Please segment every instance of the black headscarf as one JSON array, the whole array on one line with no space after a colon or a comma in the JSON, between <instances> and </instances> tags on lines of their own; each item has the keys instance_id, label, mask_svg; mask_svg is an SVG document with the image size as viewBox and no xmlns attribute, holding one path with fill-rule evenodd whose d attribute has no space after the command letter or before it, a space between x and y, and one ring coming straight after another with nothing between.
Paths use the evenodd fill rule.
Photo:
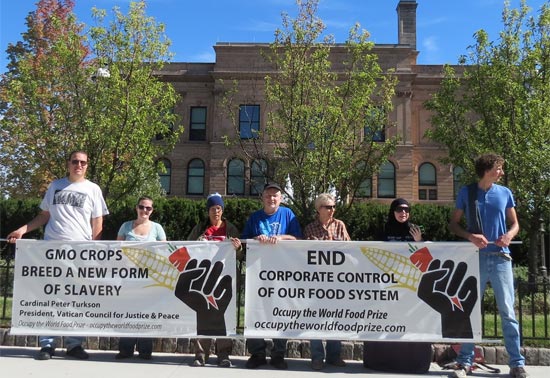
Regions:
<instances>
[{"instance_id":1,"label":"black headscarf","mask_svg":"<svg viewBox=\"0 0 550 378\"><path fill-rule=\"evenodd\" d=\"M385 241L415 241L410 232L411 223L407 220L406 222L402 223L397 220L394 213L397 207L405 205L411 208L407 200L401 198L397 198L391 203L386 224L385 224L383 237Z\"/></svg>"}]
</instances>

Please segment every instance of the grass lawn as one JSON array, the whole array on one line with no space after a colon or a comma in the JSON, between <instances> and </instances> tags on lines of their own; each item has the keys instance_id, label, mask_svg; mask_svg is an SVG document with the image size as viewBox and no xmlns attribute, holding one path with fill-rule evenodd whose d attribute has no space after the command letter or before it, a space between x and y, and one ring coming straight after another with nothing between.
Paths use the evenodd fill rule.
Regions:
<instances>
[{"instance_id":1,"label":"grass lawn","mask_svg":"<svg viewBox=\"0 0 550 378\"><path fill-rule=\"evenodd\" d=\"M12 326L11 325L11 318L12 302L12 298L7 298L5 305L5 316L4 313L4 299L0 297L0 327L4 328Z\"/></svg>"},{"instance_id":2,"label":"grass lawn","mask_svg":"<svg viewBox=\"0 0 550 378\"><path fill-rule=\"evenodd\" d=\"M526 346L550 348L550 319L541 314L542 315L523 315L521 319L523 340L523 345ZM501 321L498 315L496 317L492 314L486 313L484 321L484 333L483 337L489 339L502 339Z\"/></svg>"}]
</instances>

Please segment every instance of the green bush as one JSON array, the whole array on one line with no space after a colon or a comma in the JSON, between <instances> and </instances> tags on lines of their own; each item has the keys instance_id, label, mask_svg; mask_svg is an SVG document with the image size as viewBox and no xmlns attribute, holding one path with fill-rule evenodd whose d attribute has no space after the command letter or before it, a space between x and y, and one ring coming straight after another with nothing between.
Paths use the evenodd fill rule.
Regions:
<instances>
[{"instance_id":1,"label":"green bush","mask_svg":"<svg viewBox=\"0 0 550 378\"><path fill-rule=\"evenodd\" d=\"M181 198L159 198L154 201L155 210L151 218L163 226L169 240L185 240L194 226L207 218L206 199L197 200ZM371 202L354 203L349 209L337 208L336 217L343 220L346 224L352 240L379 240L385 222L388 214L389 205ZM448 221L453 207L445 205L421 204L412 205L411 221L423 227L427 239L433 241L450 241L458 239L448 231ZM32 219L40 211L39 206L40 200L34 199L27 200L0 200L0 237L4 238L9 232ZM125 221L135 219L135 206L138 198L128 198L124 200L108 203L110 214L104 219L103 240L114 240L121 225ZM225 209L224 216L242 230L248 217L252 212L261 208L261 203L258 199L228 198L225 201ZM24 236L30 238L41 238L43 233L40 229Z\"/></svg>"},{"instance_id":2,"label":"green bush","mask_svg":"<svg viewBox=\"0 0 550 378\"><path fill-rule=\"evenodd\" d=\"M368 202L370 203L358 203L352 206L346 213L341 216L336 213L336 217L344 221L352 240L366 240L371 241L380 239L381 231L385 222L389 206L381 204Z\"/></svg>"},{"instance_id":3,"label":"green bush","mask_svg":"<svg viewBox=\"0 0 550 378\"><path fill-rule=\"evenodd\" d=\"M421 225L424 229L424 233L426 236L427 240L434 241L451 241L458 240L458 238L448 230L448 225L451 213L454 207L450 206L446 206L426 204L416 204L412 206L411 213L411 221L416 224Z\"/></svg>"},{"instance_id":4,"label":"green bush","mask_svg":"<svg viewBox=\"0 0 550 378\"><path fill-rule=\"evenodd\" d=\"M41 200L39 199L30 199L26 200L0 200L0 238L4 238L12 231L23 225L33 218L37 214L41 211L39 207ZM42 230L36 230L25 236L29 238L40 238L44 235Z\"/></svg>"}]
</instances>

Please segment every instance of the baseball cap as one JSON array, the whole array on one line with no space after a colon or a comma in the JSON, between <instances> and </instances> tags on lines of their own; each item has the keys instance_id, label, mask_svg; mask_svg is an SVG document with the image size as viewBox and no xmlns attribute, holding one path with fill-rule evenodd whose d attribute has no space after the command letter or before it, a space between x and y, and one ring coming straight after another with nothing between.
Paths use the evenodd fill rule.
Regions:
<instances>
[{"instance_id":1,"label":"baseball cap","mask_svg":"<svg viewBox=\"0 0 550 378\"><path fill-rule=\"evenodd\" d=\"M282 192L282 190L280 186L278 184L274 183L268 183L264 186L263 191L264 191L272 188Z\"/></svg>"}]
</instances>

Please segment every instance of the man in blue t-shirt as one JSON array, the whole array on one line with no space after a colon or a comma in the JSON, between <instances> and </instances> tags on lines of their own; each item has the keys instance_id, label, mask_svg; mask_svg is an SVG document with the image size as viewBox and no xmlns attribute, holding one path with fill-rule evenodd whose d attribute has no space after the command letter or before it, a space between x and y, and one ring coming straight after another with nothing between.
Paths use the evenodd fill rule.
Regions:
<instances>
[{"instance_id":1,"label":"man in blue t-shirt","mask_svg":"<svg viewBox=\"0 0 550 378\"><path fill-rule=\"evenodd\" d=\"M257 240L261 243L274 244L281 240L295 240L302 237L300 225L294 213L288 208L280 206L282 198L282 191L279 185L273 183L265 185L262 194L263 209L257 211L251 214L247 221L242 234L242 239L253 239ZM250 369L254 369L267 363L266 358L266 343L264 339L248 339L248 350L251 355L245 366ZM286 339L274 339L270 363L273 366L278 369L287 369L287 364L284 358L286 350Z\"/></svg>"},{"instance_id":2,"label":"man in blue t-shirt","mask_svg":"<svg viewBox=\"0 0 550 378\"><path fill-rule=\"evenodd\" d=\"M477 185L462 187L457 197L455 209L451 216L449 227L451 232L471 242L479 249L480 293L482 297L487 282L491 283L501 318L505 348L509 356L510 378L524 378L528 376L525 370L525 360L520 351L520 338L519 325L514 313L514 287L512 267L509 245L518 232L519 228L514 199L511 191L506 187L496 184L504 174L503 168L504 160L501 156L493 154L486 154L479 157L475 162L476 173L479 178ZM459 378L465 377L470 371L473 363L474 347L473 343L463 343L457 359L457 365L450 377ZM467 229L463 228L459 223L464 215L467 221Z\"/></svg>"}]
</instances>

